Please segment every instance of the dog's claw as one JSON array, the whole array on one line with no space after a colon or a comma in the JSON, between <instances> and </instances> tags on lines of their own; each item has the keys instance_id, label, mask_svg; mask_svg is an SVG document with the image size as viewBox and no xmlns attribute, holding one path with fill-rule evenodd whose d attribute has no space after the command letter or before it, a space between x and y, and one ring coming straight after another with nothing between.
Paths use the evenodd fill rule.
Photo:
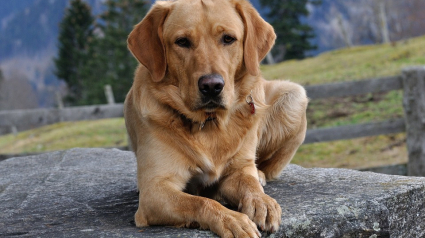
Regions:
<instances>
[{"instance_id":1,"label":"dog's claw","mask_svg":"<svg viewBox=\"0 0 425 238\"><path fill-rule=\"evenodd\" d=\"M238 212L232 211L227 212L221 215L222 219L220 222L214 224L210 229L215 232L222 237L261 237L261 234L256 225L247 215Z\"/></svg>"},{"instance_id":2,"label":"dog's claw","mask_svg":"<svg viewBox=\"0 0 425 238\"><path fill-rule=\"evenodd\" d=\"M250 219L256 223L260 230L269 232L273 233L276 232L280 224L281 216L281 209L278 203L272 198L265 194L257 194L256 196L252 196L246 197L240 201L239 209L242 213L247 214Z\"/></svg>"}]
</instances>

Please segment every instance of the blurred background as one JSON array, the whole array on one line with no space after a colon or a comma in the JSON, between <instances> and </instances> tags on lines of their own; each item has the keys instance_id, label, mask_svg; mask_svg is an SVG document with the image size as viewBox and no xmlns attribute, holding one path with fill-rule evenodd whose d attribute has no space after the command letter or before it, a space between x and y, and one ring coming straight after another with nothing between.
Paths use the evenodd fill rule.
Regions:
<instances>
[{"instance_id":1,"label":"blurred background","mask_svg":"<svg viewBox=\"0 0 425 238\"><path fill-rule=\"evenodd\" d=\"M127 50L126 39L133 26L139 22L150 7L151 1L137 0L16 0L0 2L0 153L6 157L79 147L116 147L125 149L128 143L124 123L119 113L109 113L102 107L90 107L89 116L71 120L69 116L59 116L58 121L46 119L48 112L44 111L35 119L30 119L27 109L72 108L91 105L114 105L120 107L132 83L136 61ZM404 67L425 64L425 0L250 0L254 6L267 21L273 25L278 37L274 48L264 61L262 68L264 77L268 79L289 79L307 86L326 83L344 82L399 75ZM407 162L406 135L402 132L332 142L303 145L292 162L308 167L331 167L364 168L386 165L402 164ZM349 125L403 118L402 95L401 89L387 92L375 92L341 98L333 97L311 101L308 111L309 129ZM24 119L30 120L28 127L21 127L13 123ZM7 113L19 113L16 119L5 119ZM75 115L81 111L71 111ZM102 114L99 118L92 116Z\"/></svg>"}]
</instances>

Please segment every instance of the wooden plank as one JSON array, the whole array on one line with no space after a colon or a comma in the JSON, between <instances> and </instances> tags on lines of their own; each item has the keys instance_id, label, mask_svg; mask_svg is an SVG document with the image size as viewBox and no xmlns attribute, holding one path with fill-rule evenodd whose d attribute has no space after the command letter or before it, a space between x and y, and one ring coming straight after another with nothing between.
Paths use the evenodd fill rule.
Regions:
<instances>
[{"instance_id":1,"label":"wooden plank","mask_svg":"<svg viewBox=\"0 0 425 238\"><path fill-rule=\"evenodd\" d=\"M408 152L409 161L408 166L408 176L425 176L425 67L417 67L412 67L404 69L402 74L403 76L404 92L403 103L407 127L407 141L406 141Z\"/></svg>"},{"instance_id":2,"label":"wooden plank","mask_svg":"<svg viewBox=\"0 0 425 238\"><path fill-rule=\"evenodd\" d=\"M106 118L123 117L123 104L116 104L112 105L102 105L88 106L72 107L60 109L40 109L20 110L0 111L0 128L6 128L14 126L20 131L31 129L46 125L52 124L63 121L93 120Z\"/></svg>"},{"instance_id":3,"label":"wooden plank","mask_svg":"<svg viewBox=\"0 0 425 238\"><path fill-rule=\"evenodd\" d=\"M318 99L334 97L343 97L359 95L370 93L386 92L389 91L402 89L402 84L400 76L390 76L392 77L387 77L356 81L348 82L325 84L308 86L304 86L310 99Z\"/></svg>"},{"instance_id":4,"label":"wooden plank","mask_svg":"<svg viewBox=\"0 0 425 238\"><path fill-rule=\"evenodd\" d=\"M400 133L405 131L405 124L404 119L398 119L396 120L390 120L381 122L344 126L329 128L312 129L307 131L306 138L303 144L331 141L349 139L357 138L361 137L374 136L384 134Z\"/></svg>"}]
</instances>

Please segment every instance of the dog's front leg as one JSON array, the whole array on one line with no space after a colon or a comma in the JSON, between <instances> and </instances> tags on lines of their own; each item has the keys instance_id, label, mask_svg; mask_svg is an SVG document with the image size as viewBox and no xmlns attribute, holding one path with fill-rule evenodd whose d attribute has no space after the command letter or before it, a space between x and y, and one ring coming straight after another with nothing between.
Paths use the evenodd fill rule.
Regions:
<instances>
[{"instance_id":1,"label":"dog's front leg","mask_svg":"<svg viewBox=\"0 0 425 238\"><path fill-rule=\"evenodd\" d=\"M224 198L234 205L238 206L238 210L246 215L259 226L262 231L275 232L278 230L281 220L281 213L282 213L280 205L276 201L276 200L265 194L263 189L258 179L258 172L253 161L250 165L243 167L234 167L229 169L225 178L220 184L220 191Z\"/></svg>"},{"instance_id":2,"label":"dog's front leg","mask_svg":"<svg viewBox=\"0 0 425 238\"><path fill-rule=\"evenodd\" d=\"M135 222L138 227L152 225L168 225L191 228L198 227L205 229L209 229L222 237L260 237L261 235L258 230L255 223L251 221L247 215L236 212L226 208L214 200L185 193L176 188L176 184L172 182L173 178L169 177L163 180L152 183L147 186L141 185L139 200L139 207L135 215Z\"/></svg>"}]
</instances>

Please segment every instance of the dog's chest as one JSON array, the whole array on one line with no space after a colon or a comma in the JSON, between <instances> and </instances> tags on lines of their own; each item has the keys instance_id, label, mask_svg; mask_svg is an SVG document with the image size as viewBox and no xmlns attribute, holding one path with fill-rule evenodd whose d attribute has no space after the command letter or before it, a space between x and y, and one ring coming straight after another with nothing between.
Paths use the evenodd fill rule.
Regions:
<instances>
[{"instance_id":1,"label":"dog's chest","mask_svg":"<svg viewBox=\"0 0 425 238\"><path fill-rule=\"evenodd\" d=\"M252 139L246 137L250 129L255 129L250 126L239 126L232 123L224 128L208 128L204 131L198 134L197 139L198 143L202 145L202 151L206 152L213 157L214 160L225 160L229 159L235 155L246 141Z\"/></svg>"},{"instance_id":2,"label":"dog's chest","mask_svg":"<svg viewBox=\"0 0 425 238\"><path fill-rule=\"evenodd\" d=\"M186 120L181 120L182 126L175 126L176 134L179 134L183 140L179 144L185 148L186 156L192 159L194 167L197 171L192 174L191 181L188 183L190 190L196 191L198 187L206 187L219 181L223 173L230 164L238 162L239 157L243 156L243 159L255 159L256 142L257 140L258 115L251 114L248 106L239 111L228 118L227 124L217 119L217 121L209 121L205 123L204 127L194 131L192 127L184 127Z\"/></svg>"},{"instance_id":3,"label":"dog's chest","mask_svg":"<svg viewBox=\"0 0 425 238\"><path fill-rule=\"evenodd\" d=\"M205 132L203 136L199 135L197 139L198 143L201 145L199 153L204 155L198 158L198 162L201 168L196 172L193 175L186 185L185 191L191 194L204 196L212 198L215 194L216 187L222 177L225 170L232 163L237 163L237 156L239 151L245 147L243 145L251 138L247 138L248 128L243 128L238 131L236 127L220 133L209 133Z\"/></svg>"},{"instance_id":4,"label":"dog's chest","mask_svg":"<svg viewBox=\"0 0 425 238\"><path fill-rule=\"evenodd\" d=\"M233 123L229 123L226 127L222 128L217 127L215 128L205 128L208 129L195 135L199 150L199 154L206 156L201 156L200 161L207 159L212 165L219 175L234 159L240 154L246 155L249 154L254 160L255 156L256 144L257 139L256 134L257 129L254 123L249 122L241 123L244 121L238 120L239 124ZM210 181L211 179L207 178L203 178L202 181Z\"/></svg>"}]
</instances>

